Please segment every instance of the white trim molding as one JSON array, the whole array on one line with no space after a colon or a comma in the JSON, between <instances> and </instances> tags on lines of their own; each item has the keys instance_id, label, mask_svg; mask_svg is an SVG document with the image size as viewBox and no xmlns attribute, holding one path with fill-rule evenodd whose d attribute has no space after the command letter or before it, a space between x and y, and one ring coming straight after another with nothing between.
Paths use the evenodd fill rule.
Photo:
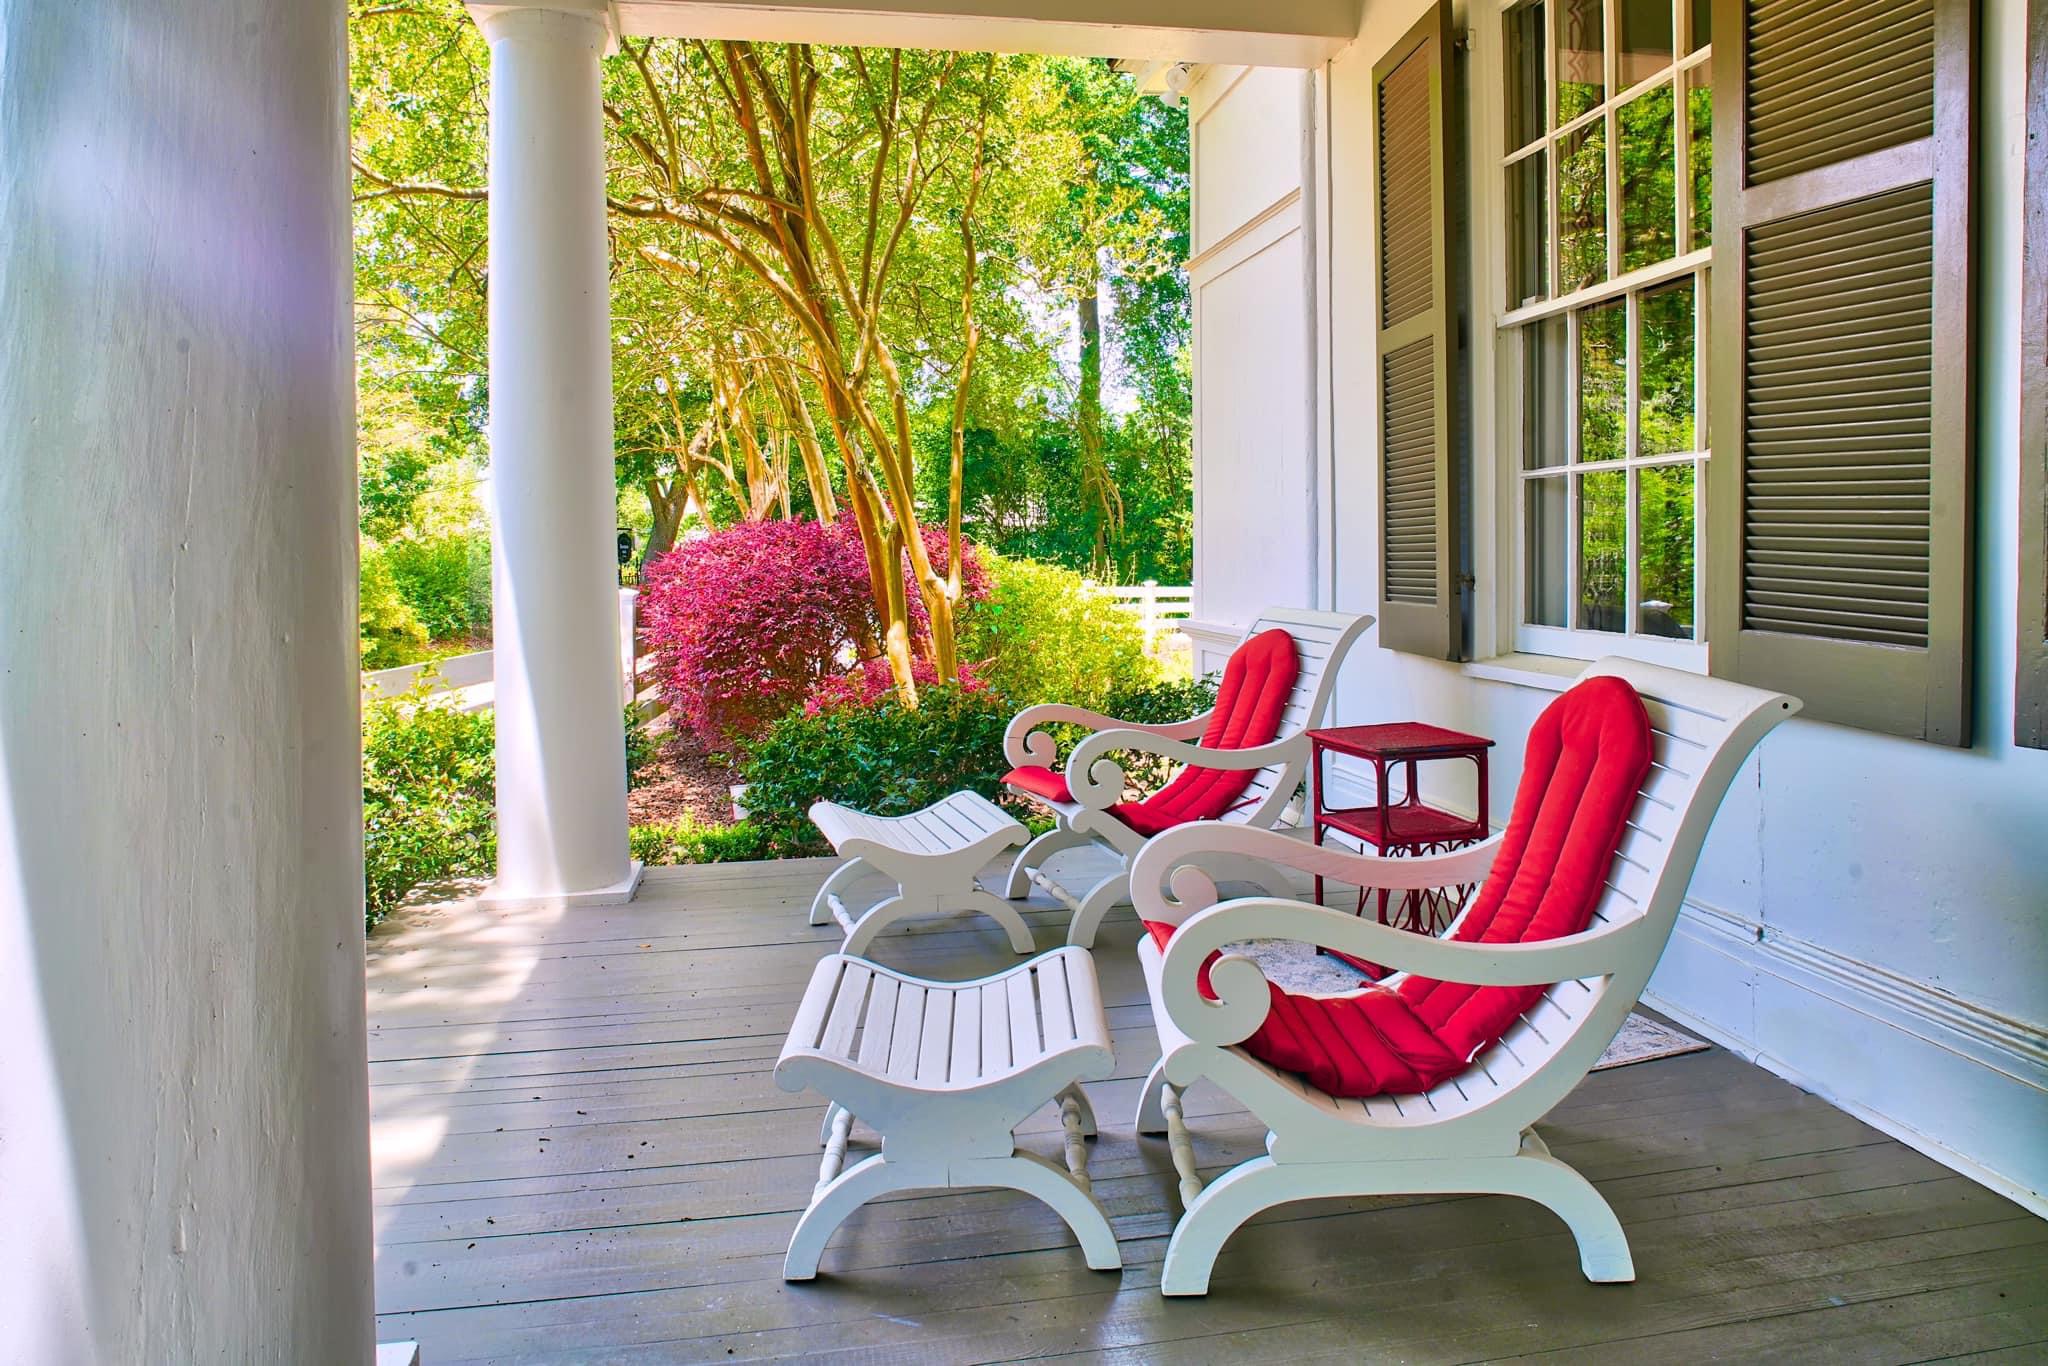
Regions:
<instances>
[{"instance_id":1,"label":"white trim molding","mask_svg":"<svg viewBox=\"0 0 2048 1366\"><path fill-rule=\"evenodd\" d=\"M1645 1000L1709 1038L2028 1208L2048 1217L2048 1039L2037 1028L1886 969L1716 907L1688 900Z\"/></svg>"}]
</instances>

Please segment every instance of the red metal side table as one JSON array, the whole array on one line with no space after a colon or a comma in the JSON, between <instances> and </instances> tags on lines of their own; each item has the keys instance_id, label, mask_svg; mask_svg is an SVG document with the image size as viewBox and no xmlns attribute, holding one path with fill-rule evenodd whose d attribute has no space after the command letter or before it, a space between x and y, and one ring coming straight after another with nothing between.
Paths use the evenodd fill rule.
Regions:
<instances>
[{"instance_id":1,"label":"red metal side table","mask_svg":"<svg viewBox=\"0 0 2048 1366\"><path fill-rule=\"evenodd\" d=\"M1309 730L1314 801L1312 839L1320 847L1328 830L1341 831L1391 857L1451 851L1484 838L1489 833L1487 764L1493 740L1424 723L1405 722ZM1379 922L1419 933L1436 935L1454 919L1472 888L1412 890L1403 896L1389 919L1390 890L1360 888L1358 912L1363 915L1367 893L1376 891ZM1474 820L1424 804L1420 799L1416 768L1422 761L1467 760L1476 768L1478 807ZM1364 760L1374 767L1376 802L1369 806L1333 808L1326 805L1325 755L1336 754ZM1376 977L1384 975L1378 966L1341 953L1343 958ZM1402 790L1397 796L1389 777L1395 769L1403 770ZM1323 902L1323 878L1315 878L1316 902Z\"/></svg>"}]
</instances>

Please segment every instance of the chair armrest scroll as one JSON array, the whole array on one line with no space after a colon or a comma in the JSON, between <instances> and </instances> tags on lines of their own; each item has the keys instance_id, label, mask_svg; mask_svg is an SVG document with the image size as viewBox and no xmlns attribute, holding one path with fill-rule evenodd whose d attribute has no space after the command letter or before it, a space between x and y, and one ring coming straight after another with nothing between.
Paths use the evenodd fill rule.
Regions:
<instances>
[{"instance_id":1,"label":"chair armrest scroll","mask_svg":"<svg viewBox=\"0 0 2048 1366\"><path fill-rule=\"evenodd\" d=\"M1206 727L1212 713L1207 712L1179 721L1164 723L1145 723L1120 720L1085 708L1059 703L1046 703L1026 707L1015 716L1006 728L1004 744L1006 761L1014 767L1038 765L1050 768L1056 764L1057 752L1053 737L1039 728L1055 724L1071 724L1085 726L1093 730L1133 730L1177 740L1199 736Z\"/></svg>"},{"instance_id":2,"label":"chair armrest scroll","mask_svg":"<svg viewBox=\"0 0 2048 1366\"><path fill-rule=\"evenodd\" d=\"M1434 939L1305 902L1257 897L1229 901L1198 912L1181 924L1167 944L1160 972L1164 1003L1175 1026L1194 1040L1220 1045L1238 1042L1256 1030L1270 1006L1268 982L1260 967L1248 957L1229 953L1210 966L1208 980L1216 1000L1202 998L1196 986L1197 972L1207 958L1228 943L1251 938L1284 938L1339 950L1403 971L1474 985L1535 985L1611 974L1623 966L1644 922L1638 921L1541 942L1521 944L1477 944Z\"/></svg>"},{"instance_id":3,"label":"chair armrest scroll","mask_svg":"<svg viewBox=\"0 0 2048 1366\"><path fill-rule=\"evenodd\" d=\"M1153 732L1130 728L1100 731L1082 741L1069 756L1065 772L1066 781L1077 802L1086 807L1103 810L1121 800L1126 777L1122 766L1105 756L1118 751L1136 751L1207 769L1253 770L1306 758L1306 735L1296 734L1261 746L1237 749L1207 748Z\"/></svg>"}]
</instances>

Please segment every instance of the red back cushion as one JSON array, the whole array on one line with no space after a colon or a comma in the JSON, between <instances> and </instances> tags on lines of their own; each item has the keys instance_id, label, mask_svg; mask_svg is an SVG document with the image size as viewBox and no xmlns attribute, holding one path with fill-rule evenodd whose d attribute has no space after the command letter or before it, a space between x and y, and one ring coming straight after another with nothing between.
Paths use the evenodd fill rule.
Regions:
<instances>
[{"instance_id":1,"label":"red back cushion","mask_svg":"<svg viewBox=\"0 0 2048 1366\"><path fill-rule=\"evenodd\" d=\"M1290 634L1275 627L1248 639L1231 655L1218 690L1217 703L1200 744L1206 749L1250 749L1274 740L1298 676L1297 648ZM1182 823L1222 817L1242 795L1258 770L1227 770L1189 766L1158 792L1142 802L1117 804L1110 810L1127 824L1147 837Z\"/></svg>"},{"instance_id":2,"label":"red back cushion","mask_svg":"<svg viewBox=\"0 0 2048 1366\"><path fill-rule=\"evenodd\" d=\"M1530 731L1521 779L1499 856L1453 938L1463 942L1502 943L1539 941L1579 933L1589 924L1630 813L1653 761L1650 718L1633 688L1623 679L1604 675L1577 684L1547 707ZM1400 993L1455 1051L1466 1059L1493 1042L1545 991L1545 986L1483 987L1411 977L1400 983Z\"/></svg>"},{"instance_id":3,"label":"red back cushion","mask_svg":"<svg viewBox=\"0 0 2048 1366\"><path fill-rule=\"evenodd\" d=\"M1652 745L1649 718L1634 690L1620 678L1600 677L1583 681L1549 705L1529 733L1523 773L1499 855L1454 938L1469 943L1533 942L1578 933L1589 924L1640 788L1651 767ZM1259 1030L1242 1045L1255 1057L1304 1077L1330 1095L1348 1097L1423 1091L1461 1072L1478 1052L1494 1043L1548 989L1543 986L1487 987L1409 976L1394 989L1372 986L1350 996L1323 998L1295 995L1273 986L1273 1008ZM1163 948L1170 927L1148 925Z\"/></svg>"}]
</instances>

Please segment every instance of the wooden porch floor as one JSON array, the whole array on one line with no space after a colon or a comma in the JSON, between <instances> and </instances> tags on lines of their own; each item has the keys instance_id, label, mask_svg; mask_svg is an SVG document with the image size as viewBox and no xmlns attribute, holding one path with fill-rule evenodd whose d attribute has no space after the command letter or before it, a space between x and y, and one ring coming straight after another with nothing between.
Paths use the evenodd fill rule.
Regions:
<instances>
[{"instance_id":1,"label":"wooden porch floor","mask_svg":"<svg viewBox=\"0 0 2048 1366\"><path fill-rule=\"evenodd\" d=\"M1721 1049L1593 1074L1541 1127L1553 1151L1585 1172L1614 1203L1631 1238L1640 1279L1631 1287L1586 1285L1563 1227L1540 1208L1499 1197L1365 1200L1290 1206L1253 1222L1227 1245L1206 1300L1164 1301L1155 1287L1177 1204L1165 1145L1128 1132L1138 1081L1157 1055L1126 916L1113 917L1096 954L1119 1058L1117 1080L1092 1088L1104 1125L1092 1169L1128 1264L1120 1275L1087 1271L1056 1215L1023 1197L999 1193L934 1194L880 1201L850 1219L827 1251L818 1282L788 1286L778 1274L787 1238L815 1180L820 1099L777 1090L769 1073L811 966L838 935L803 923L826 861L656 869L629 908L506 913L458 903L408 913L373 937L368 961L380 1339L418 1338L427 1366L464 1361L721 1361L771 1357L956 1362L1067 1355L1145 1362L1352 1360L1472 1361L1548 1353L1574 1360L1914 1361L1988 1352L2015 1360L2048 1358L2048 1223ZM965 917L923 923L877 944L883 961L937 978L972 976L1017 961L988 921ZM1197 1087L1187 1105L1207 1177L1259 1150L1257 1124L1216 1091ZM1061 941L1060 921L1047 910L1032 914L1042 947ZM1050 1110L1033 1121L1042 1151L1057 1152Z\"/></svg>"}]
</instances>

